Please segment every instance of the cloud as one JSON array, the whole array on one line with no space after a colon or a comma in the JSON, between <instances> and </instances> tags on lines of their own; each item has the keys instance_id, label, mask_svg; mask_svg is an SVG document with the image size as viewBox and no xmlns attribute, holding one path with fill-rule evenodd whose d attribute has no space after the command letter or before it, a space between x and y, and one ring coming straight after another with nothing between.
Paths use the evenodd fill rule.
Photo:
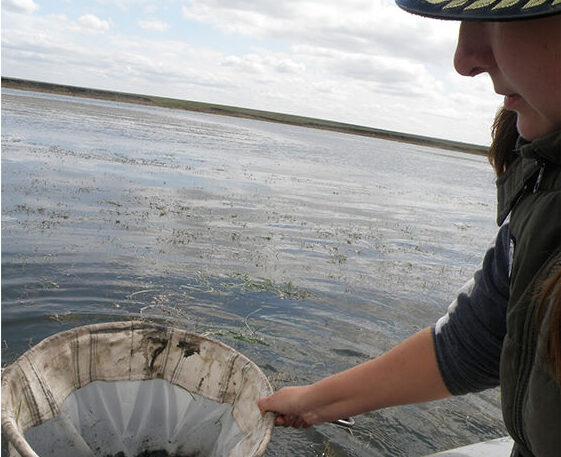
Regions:
<instances>
[{"instance_id":1,"label":"cloud","mask_svg":"<svg viewBox=\"0 0 561 457\"><path fill-rule=\"evenodd\" d=\"M208 99L199 88L211 88L216 97L213 101L218 103L226 91L233 92L236 86L225 72L216 74L217 63L225 57L209 49L193 48L183 41L149 39L138 36L122 36L112 33L101 34L93 43L89 37L83 34L83 27L61 15L32 16L28 21L20 21L15 28L14 22L6 21L7 27L2 35L3 63L3 74L15 77L104 89L153 94L181 98Z\"/></svg>"},{"instance_id":2,"label":"cloud","mask_svg":"<svg viewBox=\"0 0 561 457\"><path fill-rule=\"evenodd\" d=\"M210 26L225 35L242 35L256 42L277 42L285 52L273 53L274 45L265 50L228 56L220 63L229 69L233 79L244 77L246 84L254 89L252 94L244 99L248 104L262 91L267 94L260 103L271 103L271 109L287 109L293 112L420 134L488 143L488 127L498 103L487 78L479 78L475 84L455 75L452 64L459 24L452 21L437 21L404 13L390 0L287 0L280 2L273 0L192 0L182 10L183 19ZM293 62L292 71L283 76L276 70L275 61Z\"/></svg>"},{"instance_id":3,"label":"cloud","mask_svg":"<svg viewBox=\"0 0 561 457\"><path fill-rule=\"evenodd\" d=\"M140 20L138 23L140 27L146 30L156 31L161 32L165 31L169 28L169 24L163 21L156 20L148 21L144 20Z\"/></svg>"},{"instance_id":4,"label":"cloud","mask_svg":"<svg viewBox=\"0 0 561 457\"><path fill-rule=\"evenodd\" d=\"M40 8L33 0L4 0L0 3L2 3L2 8L11 11L18 13L27 14L31 14Z\"/></svg>"},{"instance_id":5,"label":"cloud","mask_svg":"<svg viewBox=\"0 0 561 457\"><path fill-rule=\"evenodd\" d=\"M226 56L220 64L226 67L230 67L242 72L252 74L258 74L263 75L270 74L272 78L277 77L273 74L298 74L305 71L305 65L299 63L288 57L283 55L276 55L271 53L263 54L258 54L253 53L240 56Z\"/></svg>"},{"instance_id":6,"label":"cloud","mask_svg":"<svg viewBox=\"0 0 561 457\"><path fill-rule=\"evenodd\" d=\"M138 10L141 6L145 9L153 10L157 9L157 3L152 0L97 0L95 2L105 6L109 5L109 6L118 8L121 12L127 12L131 10ZM161 2L162 4L166 2L166 0Z\"/></svg>"},{"instance_id":7,"label":"cloud","mask_svg":"<svg viewBox=\"0 0 561 457\"><path fill-rule=\"evenodd\" d=\"M490 122L500 100L491 96L493 90L487 78L480 77L470 81L455 74L451 64L458 24L427 20L403 13L389 0L348 0L344 3L333 0L287 0L283 2L268 0L193 0L182 10L187 20L200 22L195 27L183 29L201 31L201 39L182 33L181 18L170 16L171 4L161 4L149 15L145 10L152 2L135 3L138 26L133 33L121 34L120 17L113 2L100 0L106 8L107 21L86 13L77 20L53 13L20 15L7 11L2 36L2 62L4 75L88 87L165 96L310 116L418 134L483 143L488 142ZM161 30L161 34L144 33L144 27ZM121 1L120 5L132 8L133 2ZM95 41L84 31L97 33ZM175 3L177 13L182 5Z\"/></svg>"},{"instance_id":8,"label":"cloud","mask_svg":"<svg viewBox=\"0 0 561 457\"><path fill-rule=\"evenodd\" d=\"M211 25L226 34L239 34L259 40L277 40L287 45L288 51L282 59L286 64L286 72L293 75L305 72L307 80L314 81L316 87L345 87L349 93L355 85L379 93L392 94L399 97L424 97L440 85L435 71L447 72L451 65L457 30L457 24L431 21L403 13L389 0L349 0L344 3L333 0L286 0L282 2L267 0L256 2L245 0L192 0L189 6L183 6L182 13L185 19ZM277 68L273 60L281 58L266 50L228 57L221 63L241 72L258 74L261 81L267 81L275 76L266 73Z\"/></svg>"},{"instance_id":9,"label":"cloud","mask_svg":"<svg viewBox=\"0 0 561 457\"><path fill-rule=\"evenodd\" d=\"M92 14L86 14L79 17L78 22L83 27L88 31L99 32L107 32L109 29L109 22L104 20L99 19L98 17Z\"/></svg>"},{"instance_id":10,"label":"cloud","mask_svg":"<svg viewBox=\"0 0 561 457\"><path fill-rule=\"evenodd\" d=\"M158 6L154 4L148 4L143 7L143 11L147 14L153 15L154 14L159 10Z\"/></svg>"},{"instance_id":11,"label":"cloud","mask_svg":"<svg viewBox=\"0 0 561 457\"><path fill-rule=\"evenodd\" d=\"M373 55L389 54L449 66L457 34L457 24L442 21L435 26L435 21L406 14L394 5L394 1L382 0L350 0L343 2L332 0L309 0L305 2L298 0L286 0L282 2L267 0L256 2L244 0L192 0L189 6L182 6L183 18L211 25L227 34L239 34L261 39L274 39L297 45L306 45L317 48L335 49L343 51Z\"/></svg>"}]
</instances>

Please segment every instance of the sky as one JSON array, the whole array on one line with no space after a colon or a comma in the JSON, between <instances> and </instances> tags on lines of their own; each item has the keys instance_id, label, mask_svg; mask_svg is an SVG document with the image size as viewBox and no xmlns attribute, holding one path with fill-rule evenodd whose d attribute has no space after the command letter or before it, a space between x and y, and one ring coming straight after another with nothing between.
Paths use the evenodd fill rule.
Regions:
<instances>
[{"instance_id":1,"label":"sky","mask_svg":"<svg viewBox=\"0 0 561 457\"><path fill-rule=\"evenodd\" d=\"M2 22L1 76L86 87L176 98L307 116L414 134L486 145L490 143L490 124L503 99L495 94L487 74L468 79L456 74L452 64L459 23L414 16L399 9L391 0L40 0L1 0Z\"/></svg>"}]
</instances>

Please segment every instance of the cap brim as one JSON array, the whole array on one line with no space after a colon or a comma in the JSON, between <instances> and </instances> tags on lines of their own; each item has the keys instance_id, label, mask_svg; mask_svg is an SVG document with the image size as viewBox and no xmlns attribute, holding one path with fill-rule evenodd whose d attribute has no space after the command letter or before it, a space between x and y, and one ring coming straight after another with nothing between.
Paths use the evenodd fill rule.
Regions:
<instances>
[{"instance_id":1,"label":"cap brim","mask_svg":"<svg viewBox=\"0 0 561 457\"><path fill-rule=\"evenodd\" d=\"M449 20L472 21L508 21L537 18L561 13L561 0L442 0L395 0L398 6L411 13L428 17Z\"/></svg>"}]
</instances>

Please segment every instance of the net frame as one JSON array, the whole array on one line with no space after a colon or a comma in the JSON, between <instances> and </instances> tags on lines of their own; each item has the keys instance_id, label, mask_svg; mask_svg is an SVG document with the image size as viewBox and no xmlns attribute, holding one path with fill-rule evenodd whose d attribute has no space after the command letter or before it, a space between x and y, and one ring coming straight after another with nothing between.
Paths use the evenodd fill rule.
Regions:
<instances>
[{"instance_id":1,"label":"net frame","mask_svg":"<svg viewBox=\"0 0 561 457\"><path fill-rule=\"evenodd\" d=\"M272 389L266 377L256 364L240 353L216 340L180 329L141 321L128 321L87 325L52 335L27 351L2 373L2 432L10 443L10 455L25 457L39 457L23 436L26 431L59 415L63 401L73 392L95 381L139 381L153 379L162 379L187 391L219 403L232 404L232 416L245 437L233 448L228 457L261 457L271 438L274 418L272 414L261 415L256 403L258 399L271 394Z\"/></svg>"}]
</instances>

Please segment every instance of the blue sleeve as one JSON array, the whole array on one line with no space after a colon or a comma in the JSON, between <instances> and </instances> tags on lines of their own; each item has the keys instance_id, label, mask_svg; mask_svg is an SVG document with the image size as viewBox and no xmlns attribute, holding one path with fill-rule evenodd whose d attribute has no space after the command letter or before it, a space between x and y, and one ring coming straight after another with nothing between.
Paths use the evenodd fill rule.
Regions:
<instances>
[{"instance_id":1,"label":"blue sleeve","mask_svg":"<svg viewBox=\"0 0 561 457\"><path fill-rule=\"evenodd\" d=\"M499 382L499 370L502 345L506 332L506 312L509 295L509 255L510 241L508 224L504 224L499 231L494 246L487 251L481 268L461 291L444 316L433 327L435 350L440 372L449 391L454 395L460 395L470 392L475 392L497 386Z\"/></svg>"}]
</instances>

